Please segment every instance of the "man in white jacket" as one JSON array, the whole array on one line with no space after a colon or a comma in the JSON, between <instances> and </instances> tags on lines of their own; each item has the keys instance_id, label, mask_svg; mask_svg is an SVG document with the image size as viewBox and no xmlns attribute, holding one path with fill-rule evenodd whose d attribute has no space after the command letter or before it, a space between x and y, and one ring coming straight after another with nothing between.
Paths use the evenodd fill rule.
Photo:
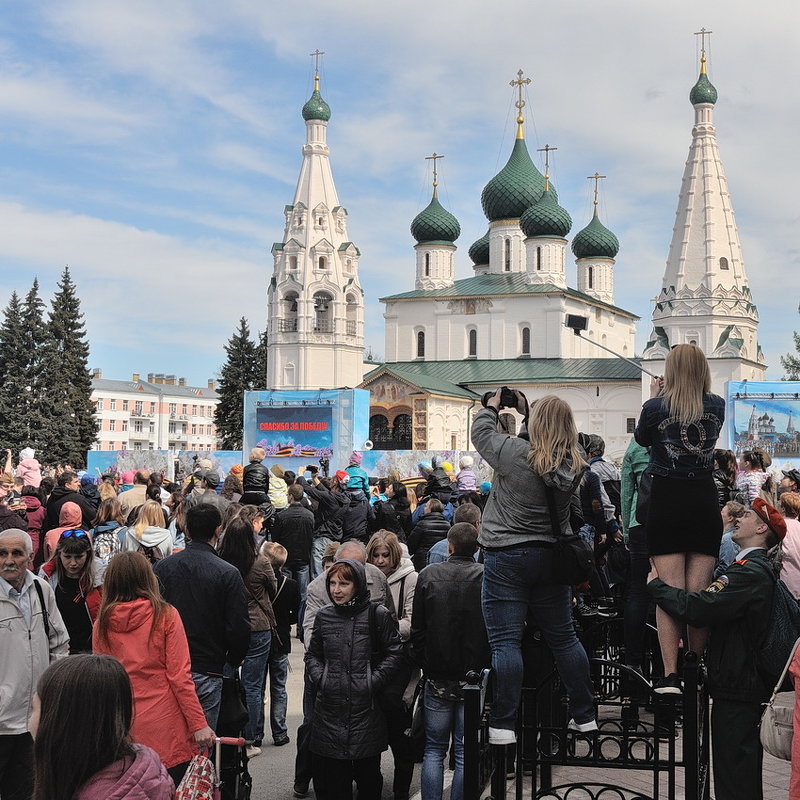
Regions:
<instances>
[{"instance_id":1,"label":"man in white jacket","mask_svg":"<svg viewBox=\"0 0 800 800\"><path fill-rule=\"evenodd\" d=\"M28 727L33 698L39 678L53 660L68 656L69 636L56 604L55 595L47 582L35 577L29 569L32 556L32 542L27 532L17 529L8 529L0 533L0 684L0 796L5 800L20 800L30 798L33 792L33 742Z\"/></svg>"}]
</instances>

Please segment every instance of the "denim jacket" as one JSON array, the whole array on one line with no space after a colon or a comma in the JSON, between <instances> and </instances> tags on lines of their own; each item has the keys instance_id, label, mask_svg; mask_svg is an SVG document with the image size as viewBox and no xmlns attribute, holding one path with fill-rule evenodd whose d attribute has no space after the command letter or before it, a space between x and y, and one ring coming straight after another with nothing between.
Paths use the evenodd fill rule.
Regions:
<instances>
[{"instance_id":1,"label":"denim jacket","mask_svg":"<svg viewBox=\"0 0 800 800\"><path fill-rule=\"evenodd\" d=\"M721 397L709 393L704 396L702 416L697 422L687 425L670 416L661 397L651 399L644 403L634 434L635 441L644 447L650 447L650 462L648 468L654 475L688 478L698 478L710 475L713 468L713 454L724 419L725 403Z\"/></svg>"}]
</instances>

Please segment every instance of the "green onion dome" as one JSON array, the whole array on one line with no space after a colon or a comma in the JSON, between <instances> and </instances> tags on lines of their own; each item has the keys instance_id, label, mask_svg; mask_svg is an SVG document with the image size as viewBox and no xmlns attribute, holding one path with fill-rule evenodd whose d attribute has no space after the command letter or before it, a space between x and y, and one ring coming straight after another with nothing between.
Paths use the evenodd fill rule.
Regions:
<instances>
[{"instance_id":1,"label":"green onion dome","mask_svg":"<svg viewBox=\"0 0 800 800\"><path fill-rule=\"evenodd\" d=\"M524 139L518 138L515 142L510 158L501 171L487 183L482 192L481 200L484 213L490 222L502 219L519 219L525 211L541 199L545 186L544 177L531 160Z\"/></svg>"},{"instance_id":2,"label":"green onion dome","mask_svg":"<svg viewBox=\"0 0 800 800\"><path fill-rule=\"evenodd\" d=\"M435 192L429 205L413 219L411 226L411 234L418 243L439 243L452 244L459 237L461 232L460 225L457 219L441 205Z\"/></svg>"},{"instance_id":3,"label":"green onion dome","mask_svg":"<svg viewBox=\"0 0 800 800\"><path fill-rule=\"evenodd\" d=\"M485 235L473 243L469 249L468 253L474 265L482 265L489 264L490 245L489 242L489 232L488 229Z\"/></svg>"},{"instance_id":4,"label":"green onion dome","mask_svg":"<svg viewBox=\"0 0 800 800\"><path fill-rule=\"evenodd\" d=\"M602 224L595 213L590 223L573 238L571 248L576 258L615 258L620 246L617 237Z\"/></svg>"},{"instance_id":5,"label":"green onion dome","mask_svg":"<svg viewBox=\"0 0 800 800\"><path fill-rule=\"evenodd\" d=\"M694 105L705 103L715 104L718 98L718 94L716 89L710 81L706 73L702 71L697 82L691 90L689 96L690 102Z\"/></svg>"},{"instance_id":6,"label":"green onion dome","mask_svg":"<svg viewBox=\"0 0 800 800\"><path fill-rule=\"evenodd\" d=\"M553 196L553 192L548 190L544 192L542 199L525 211L520 220L520 227L527 237L550 236L564 238L569 232L572 225L571 217L566 210L559 205Z\"/></svg>"},{"instance_id":7,"label":"green onion dome","mask_svg":"<svg viewBox=\"0 0 800 800\"><path fill-rule=\"evenodd\" d=\"M311 96L302 109L302 116L304 120L308 121L312 120L329 121L331 116L331 110L329 105L325 102L320 93L318 78L315 78L315 87Z\"/></svg>"}]
</instances>

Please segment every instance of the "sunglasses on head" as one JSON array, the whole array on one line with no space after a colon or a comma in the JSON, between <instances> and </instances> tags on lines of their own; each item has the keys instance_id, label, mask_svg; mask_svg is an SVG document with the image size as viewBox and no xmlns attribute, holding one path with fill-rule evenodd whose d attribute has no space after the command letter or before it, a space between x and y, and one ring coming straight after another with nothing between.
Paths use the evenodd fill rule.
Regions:
<instances>
[{"instance_id":1,"label":"sunglasses on head","mask_svg":"<svg viewBox=\"0 0 800 800\"><path fill-rule=\"evenodd\" d=\"M70 529L64 531L60 534L60 538L63 539L74 537L77 538L83 537L87 537L88 535L86 531L79 529Z\"/></svg>"}]
</instances>

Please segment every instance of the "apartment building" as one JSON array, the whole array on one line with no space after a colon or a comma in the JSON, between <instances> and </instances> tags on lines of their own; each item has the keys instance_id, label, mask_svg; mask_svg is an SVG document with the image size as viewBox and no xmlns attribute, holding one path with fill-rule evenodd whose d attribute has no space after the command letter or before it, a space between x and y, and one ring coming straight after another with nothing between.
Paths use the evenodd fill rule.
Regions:
<instances>
[{"instance_id":1,"label":"apartment building","mask_svg":"<svg viewBox=\"0 0 800 800\"><path fill-rule=\"evenodd\" d=\"M174 375L148 374L144 381L139 373L133 373L130 381L104 379L99 369L94 369L92 377L92 396L100 429L93 450L171 450L212 451L217 449L216 427L214 423L214 410L219 400L214 381L210 379L205 387L188 386L185 378L178 378Z\"/></svg>"}]
</instances>

